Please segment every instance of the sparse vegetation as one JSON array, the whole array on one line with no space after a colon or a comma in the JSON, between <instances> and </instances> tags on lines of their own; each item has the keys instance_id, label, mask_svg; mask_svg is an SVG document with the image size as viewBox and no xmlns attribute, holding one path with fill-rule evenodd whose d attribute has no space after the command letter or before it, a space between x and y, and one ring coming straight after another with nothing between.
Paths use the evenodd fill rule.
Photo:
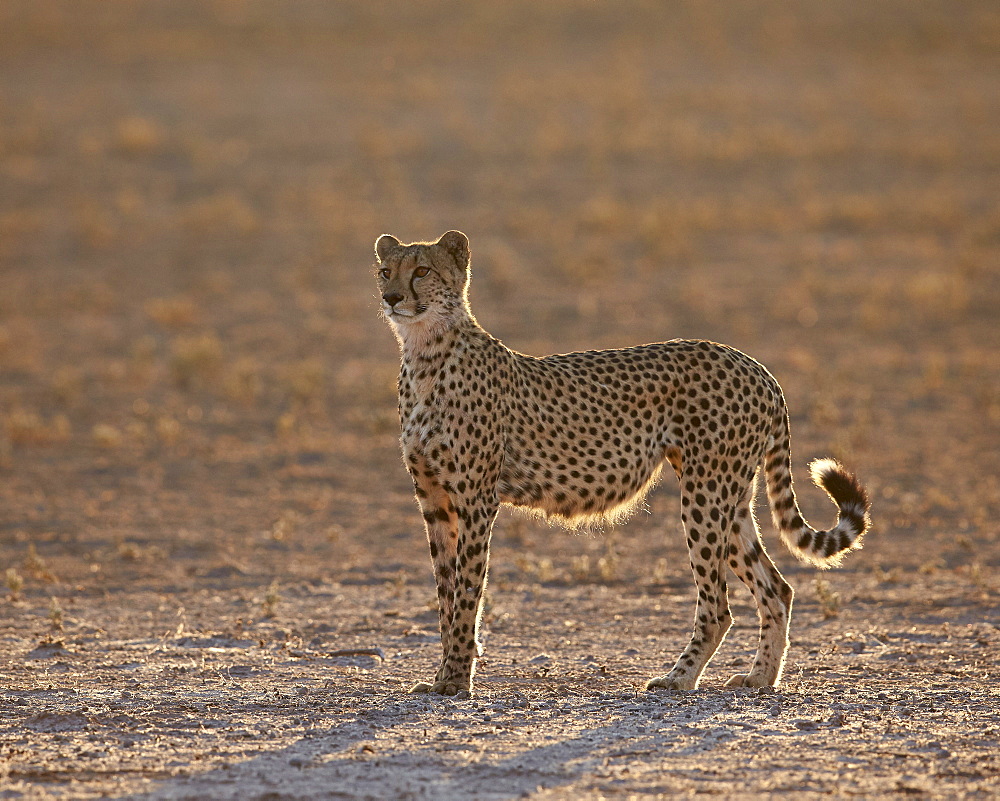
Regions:
<instances>
[{"instance_id":1,"label":"sparse vegetation","mask_svg":"<svg viewBox=\"0 0 1000 801\"><path fill-rule=\"evenodd\" d=\"M324 386L326 378L326 368L323 361L316 358L301 361L288 366L285 372L286 382L292 398L300 403L308 403L319 398Z\"/></svg>"},{"instance_id":2,"label":"sparse vegetation","mask_svg":"<svg viewBox=\"0 0 1000 801\"><path fill-rule=\"evenodd\" d=\"M256 401L263 391L263 382L260 365L253 357L245 356L239 358L228 367L224 383L227 396L232 400L246 406L251 406Z\"/></svg>"},{"instance_id":3,"label":"sparse vegetation","mask_svg":"<svg viewBox=\"0 0 1000 801\"><path fill-rule=\"evenodd\" d=\"M48 609L47 617L50 626L53 631L63 631L64 613L58 601L55 597L51 597Z\"/></svg>"},{"instance_id":4,"label":"sparse vegetation","mask_svg":"<svg viewBox=\"0 0 1000 801\"><path fill-rule=\"evenodd\" d=\"M142 549L134 542L122 541L117 544L117 554L120 559L127 562L138 562L142 557Z\"/></svg>"},{"instance_id":5,"label":"sparse vegetation","mask_svg":"<svg viewBox=\"0 0 1000 801\"><path fill-rule=\"evenodd\" d=\"M840 614L841 608L841 598L840 594L832 589L829 582L824 579L818 577L814 579L814 589L817 600L819 603L821 614L824 619L831 619L836 617Z\"/></svg>"},{"instance_id":6,"label":"sparse vegetation","mask_svg":"<svg viewBox=\"0 0 1000 801\"><path fill-rule=\"evenodd\" d=\"M261 613L264 618L271 618L276 617L278 605L282 599L279 589L279 582L275 580L268 586L261 605Z\"/></svg>"},{"instance_id":7,"label":"sparse vegetation","mask_svg":"<svg viewBox=\"0 0 1000 801\"><path fill-rule=\"evenodd\" d=\"M182 329L192 325L200 318L196 303L191 297L183 296L173 296L166 298L153 298L145 304L145 309L148 316L159 325L169 329Z\"/></svg>"},{"instance_id":8,"label":"sparse vegetation","mask_svg":"<svg viewBox=\"0 0 1000 801\"><path fill-rule=\"evenodd\" d=\"M294 533L296 528L300 521L299 515L291 510L285 510L271 528L270 533L270 538L276 542L282 542L289 538Z\"/></svg>"},{"instance_id":9,"label":"sparse vegetation","mask_svg":"<svg viewBox=\"0 0 1000 801\"><path fill-rule=\"evenodd\" d=\"M94 426L91 433L94 444L101 448L108 449L114 449L121 446L124 438L122 432L114 426L105 423L101 423Z\"/></svg>"},{"instance_id":10,"label":"sparse vegetation","mask_svg":"<svg viewBox=\"0 0 1000 801\"><path fill-rule=\"evenodd\" d=\"M218 338L212 332L191 336L179 336L172 342L170 368L174 380L181 389L192 389L197 381L205 382L215 377L223 363L223 348Z\"/></svg>"},{"instance_id":11,"label":"sparse vegetation","mask_svg":"<svg viewBox=\"0 0 1000 801\"><path fill-rule=\"evenodd\" d=\"M21 593L24 587L24 579L16 569L12 568L7 568L5 576L5 582L8 592L8 597L10 601L15 602L19 601L21 597Z\"/></svg>"},{"instance_id":12,"label":"sparse vegetation","mask_svg":"<svg viewBox=\"0 0 1000 801\"><path fill-rule=\"evenodd\" d=\"M54 583L57 579L49 569L46 562L37 552L36 546L29 542L27 555L24 560L24 568L34 579L49 583Z\"/></svg>"},{"instance_id":13,"label":"sparse vegetation","mask_svg":"<svg viewBox=\"0 0 1000 801\"><path fill-rule=\"evenodd\" d=\"M72 426L66 415L58 413L48 418L38 411L29 409L16 409L2 416L7 440L14 446L51 445L65 441L70 437Z\"/></svg>"}]
</instances>

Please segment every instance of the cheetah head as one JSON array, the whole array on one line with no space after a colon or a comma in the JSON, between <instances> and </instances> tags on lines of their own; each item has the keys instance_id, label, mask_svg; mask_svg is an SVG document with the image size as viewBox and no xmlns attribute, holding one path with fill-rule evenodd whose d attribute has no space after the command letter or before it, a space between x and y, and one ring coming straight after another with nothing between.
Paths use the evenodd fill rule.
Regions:
<instances>
[{"instance_id":1,"label":"cheetah head","mask_svg":"<svg viewBox=\"0 0 1000 801\"><path fill-rule=\"evenodd\" d=\"M435 243L417 243L405 245L391 235L384 234L375 242L377 280L382 302L382 312L401 338L416 327L429 330L453 325L462 317L469 315L467 299L470 276L470 251L468 238L460 231L448 231Z\"/></svg>"}]
</instances>

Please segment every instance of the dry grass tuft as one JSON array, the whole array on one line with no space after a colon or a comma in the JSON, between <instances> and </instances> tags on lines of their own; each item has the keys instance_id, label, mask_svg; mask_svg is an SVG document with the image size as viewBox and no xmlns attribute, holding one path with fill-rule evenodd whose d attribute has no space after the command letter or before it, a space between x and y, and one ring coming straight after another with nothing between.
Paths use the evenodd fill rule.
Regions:
<instances>
[{"instance_id":1,"label":"dry grass tuft","mask_svg":"<svg viewBox=\"0 0 1000 801\"><path fill-rule=\"evenodd\" d=\"M173 340L171 347L170 369L173 379L177 386L183 389L190 389L207 384L216 378L223 364L224 353L221 341L213 333L204 333L196 336L180 336Z\"/></svg>"},{"instance_id":2,"label":"dry grass tuft","mask_svg":"<svg viewBox=\"0 0 1000 801\"><path fill-rule=\"evenodd\" d=\"M64 627L64 613L58 601L55 597L51 596L47 614L47 618L52 631L62 631Z\"/></svg>"},{"instance_id":3,"label":"dry grass tuft","mask_svg":"<svg viewBox=\"0 0 1000 801\"><path fill-rule=\"evenodd\" d=\"M200 316L197 305L191 298L184 296L172 296L174 297L152 299L145 304L145 309L147 316L158 324L166 328L173 329L188 327L196 323Z\"/></svg>"},{"instance_id":4,"label":"dry grass tuft","mask_svg":"<svg viewBox=\"0 0 1000 801\"><path fill-rule=\"evenodd\" d=\"M180 216L181 224L187 229L198 233L218 235L223 232L227 233L248 234L253 233L261 225L258 215L249 203L235 191L226 190L193 202L184 208Z\"/></svg>"},{"instance_id":5,"label":"dry grass tuft","mask_svg":"<svg viewBox=\"0 0 1000 801\"><path fill-rule=\"evenodd\" d=\"M836 617L840 614L841 608L841 597L839 593L831 589L829 582L821 578L816 578L814 581L814 589L821 613L824 619L831 619Z\"/></svg>"},{"instance_id":6,"label":"dry grass tuft","mask_svg":"<svg viewBox=\"0 0 1000 801\"><path fill-rule=\"evenodd\" d=\"M226 395L229 399L248 407L254 404L264 390L264 383L261 366L257 359L251 356L242 356L227 367L223 382Z\"/></svg>"},{"instance_id":7,"label":"dry grass tuft","mask_svg":"<svg viewBox=\"0 0 1000 801\"><path fill-rule=\"evenodd\" d=\"M262 616L266 619L276 618L278 606L282 599L279 589L279 584L277 580L273 580L268 587L261 605L261 610Z\"/></svg>"},{"instance_id":8,"label":"dry grass tuft","mask_svg":"<svg viewBox=\"0 0 1000 801\"><path fill-rule=\"evenodd\" d=\"M46 563L37 552L36 546L32 543L29 543L28 552L25 558L24 563L25 570L29 572L34 579L49 583L53 583L57 581L55 575L51 572Z\"/></svg>"},{"instance_id":9,"label":"dry grass tuft","mask_svg":"<svg viewBox=\"0 0 1000 801\"><path fill-rule=\"evenodd\" d=\"M69 419L64 414L57 414L47 419L39 412L26 409L16 409L0 417L7 439L13 446L49 445L65 442L71 437L72 429Z\"/></svg>"},{"instance_id":10,"label":"dry grass tuft","mask_svg":"<svg viewBox=\"0 0 1000 801\"><path fill-rule=\"evenodd\" d=\"M109 424L103 423L94 425L91 432L91 439L97 447L110 450L120 448L124 441L124 436L120 429Z\"/></svg>"},{"instance_id":11,"label":"dry grass tuft","mask_svg":"<svg viewBox=\"0 0 1000 801\"><path fill-rule=\"evenodd\" d=\"M327 369L325 361L319 358L310 358L289 365L284 371L284 378L286 386L294 401L301 403L308 403L320 398L324 390L327 377Z\"/></svg>"},{"instance_id":12,"label":"dry grass tuft","mask_svg":"<svg viewBox=\"0 0 1000 801\"><path fill-rule=\"evenodd\" d=\"M73 406L80 402L85 393L85 381L83 373L79 368L70 366L62 366L55 371L50 382L50 388L57 401L65 406Z\"/></svg>"},{"instance_id":13,"label":"dry grass tuft","mask_svg":"<svg viewBox=\"0 0 1000 801\"><path fill-rule=\"evenodd\" d=\"M25 582L23 578L15 568L7 568L5 575L5 583L8 590L8 599L12 602L16 602L20 601Z\"/></svg>"},{"instance_id":14,"label":"dry grass tuft","mask_svg":"<svg viewBox=\"0 0 1000 801\"><path fill-rule=\"evenodd\" d=\"M120 120L117 126L116 135L116 144L127 153L135 156L152 154L159 150L164 140L164 135L158 123L148 118L134 116Z\"/></svg>"}]
</instances>

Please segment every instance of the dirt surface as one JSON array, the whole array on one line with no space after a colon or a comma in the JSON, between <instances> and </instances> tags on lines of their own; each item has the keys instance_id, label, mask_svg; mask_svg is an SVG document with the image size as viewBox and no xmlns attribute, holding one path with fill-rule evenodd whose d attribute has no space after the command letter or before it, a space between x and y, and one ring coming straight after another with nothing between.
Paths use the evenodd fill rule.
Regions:
<instances>
[{"instance_id":1,"label":"dirt surface","mask_svg":"<svg viewBox=\"0 0 1000 801\"><path fill-rule=\"evenodd\" d=\"M1000 796L1000 523L1000 19L995 2L597 3L60 2L6 0L0 13L0 578L0 798L566 798L685 794L982 798ZM620 529L573 534L503 511L497 525L485 627L486 651L472 699L412 697L406 688L430 676L439 658L433 583L419 516L399 457L395 416L396 343L376 311L371 248L377 234L427 240L456 227L472 238L474 308L483 325L514 348L535 354L695 336L727 342L769 365L788 396L800 500L813 523L827 526L834 509L805 479L807 460L831 454L852 466L872 490L875 525L864 549L830 574L796 565L767 526L764 541L797 591L786 680L776 692L721 690L752 657L757 625L747 592L730 584L737 623L694 694L645 694L644 681L672 664L690 632L694 601L672 479L653 491L646 508Z\"/></svg>"}]
</instances>

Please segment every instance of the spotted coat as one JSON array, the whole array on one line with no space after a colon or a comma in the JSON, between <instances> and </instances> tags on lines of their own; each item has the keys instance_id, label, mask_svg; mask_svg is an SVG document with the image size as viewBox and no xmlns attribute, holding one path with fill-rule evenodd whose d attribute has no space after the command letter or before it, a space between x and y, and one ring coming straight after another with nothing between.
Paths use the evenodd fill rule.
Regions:
<instances>
[{"instance_id":1,"label":"spotted coat","mask_svg":"<svg viewBox=\"0 0 1000 801\"><path fill-rule=\"evenodd\" d=\"M480 646L478 635L493 523L501 503L533 510L571 525L624 518L655 483L664 464L670 465L680 482L682 519L698 594L693 635L670 672L649 681L646 688L693 690L731 625L726 583L727 566L750 588L761 618L758 651L748 672L731 677L728 686L773 686L779 683L786 653L793 592L764 551L752 509L758 475L763 475L774 522L784 543L802 560L821 567L833 566L850 550L859 548L869 523L867 494L855 477L832 459L812 463L813 479L839 506L838 522L823 532L806 523L796 504L790 469L788 414L780 386L762 365L736 349L706 341L677 340L618 350L586 351L537 358L513 352L479 326L468 305L470 253L466 235L452 230L436 242L405 245L387 234L376 241L377 277L384 312L400 343L399 409L403 455L424 518L437 585L443 657L434 681L418 684L413 691L449 694L471 691Z\"/></svg>"}]
</instances>

